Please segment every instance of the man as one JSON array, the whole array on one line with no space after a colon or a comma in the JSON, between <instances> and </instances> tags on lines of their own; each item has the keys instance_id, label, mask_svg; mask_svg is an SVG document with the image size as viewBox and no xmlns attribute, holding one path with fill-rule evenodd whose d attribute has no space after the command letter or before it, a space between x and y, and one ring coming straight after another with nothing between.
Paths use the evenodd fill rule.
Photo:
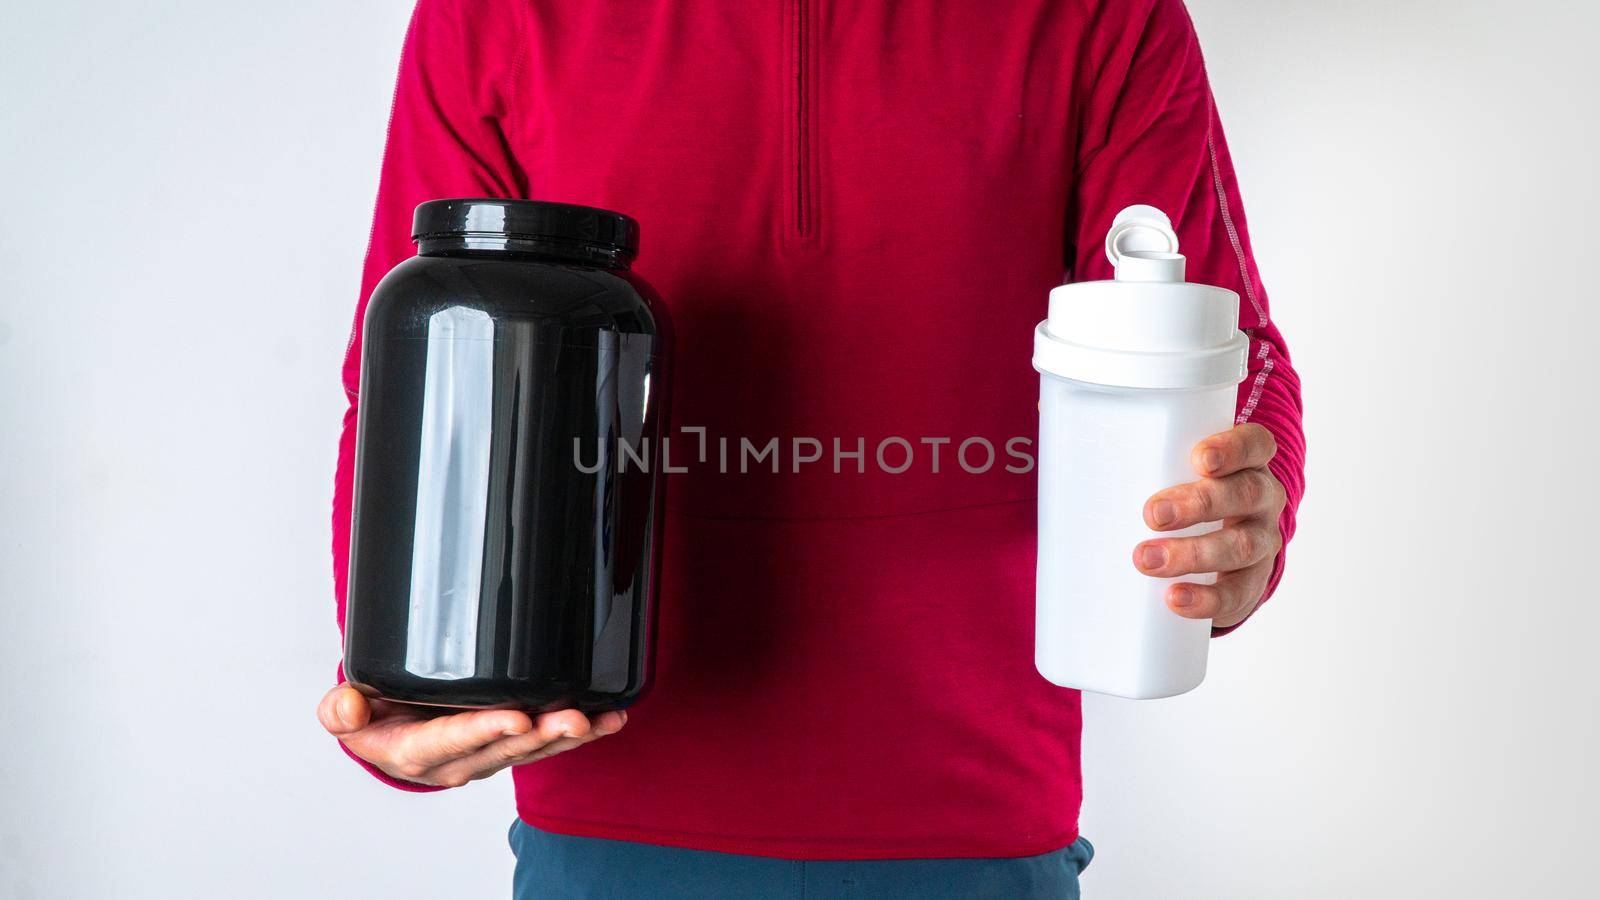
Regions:
<instances>
[{"instance_id":1,"label":"man","mask_svg":"<svg viewBox=\"0 0 1600 900\"><path fill-rule=\"evenodd\" d=\"M636 267L666 297L677 330L673 423L734 441L809 436L847 451L905 435L920 455L905 474L844 461L742 474L706 464L671 478L654 690L627 714L471 712L433 718L336 687L320 706L322 724L382 779L410 791L455 786L515 765L519 896L1073 896L1090 848L1078 836L1080 696L1046 683L1033 669L1034 480L997 465L975 474L956 464L955 447L970 435L998 442L1034 432L1038 378L1028 363L1031 332L1055 283L1110 277L1100 242L1116 211L1134 202L1155 205L1173 217L1193 280L1235 289L1252 347L1236 427L1195 447L1196 480L1152 496L1143 515L1158 532L1221 519L1214 535L1146 540L1129 561L1154 577L1220 572L1216 585L1174 584L1168 605L1230 631L1276 586L1303 479L1298 380L1269 313L1191 22L1179 0L918 3L421 0L403 54L362 294L412 251L408 225L416 203L444 196L523 196L619 209L640 219L645 243ZM335 495L334 544L342 624L360 341L360 308L343 374L349 395Z\"/></svg>"}]
</instances>

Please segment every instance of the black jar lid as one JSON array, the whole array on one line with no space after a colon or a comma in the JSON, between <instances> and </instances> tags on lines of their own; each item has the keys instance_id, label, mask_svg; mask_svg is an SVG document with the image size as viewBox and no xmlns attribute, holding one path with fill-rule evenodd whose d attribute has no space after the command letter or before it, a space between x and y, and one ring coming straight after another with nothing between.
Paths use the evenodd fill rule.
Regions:
<instances>
[{"instance_id":1,"label":"black jar lid","mask_svg":"<svg viewBox=\"0 0 1600 900\"><path fill-rule=\"evenodd\" d=\"M413 240L454 237L570 242L633 258L638 252L639 229L636 220L623 214L603 209L578 205L543 201L485 198L437 199L422 203L415 209Z\"/></svg>"}]
</instances>

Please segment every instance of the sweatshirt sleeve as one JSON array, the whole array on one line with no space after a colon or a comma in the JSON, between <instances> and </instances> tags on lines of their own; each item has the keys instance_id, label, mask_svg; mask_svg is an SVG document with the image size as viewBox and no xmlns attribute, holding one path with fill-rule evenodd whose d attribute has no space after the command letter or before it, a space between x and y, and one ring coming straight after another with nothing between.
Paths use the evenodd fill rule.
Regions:
<instances>
[{"instance_id":1,"label":"sweatshirt sleeve","mask_svg":"<svg viewBox=\"0 0 1600 900\"><path fill-rule=\"evenodd\" d=\"M393 267L414 254L410 228L415 207L426 200L448 197L525 197L526 181L506 141L507 116L519 71L522 24L520 4L493 0L418 0L402 50L374 214L351 334L343 364L342 382L348 399L339 443L332 510L332 547L337 621L342 634L345 618L363 318L368 300L378 281ZM363 763L374 775L397 787L415 791L429 788L390 779Z\"/></svg>"},{"instance_id":2,"label":"sweatshirt sleeve","mask_svg":"<svg viewBox=\"0 0 1600 900\"><path fill-rule=\"evenodd\" d=\"M1188 260L1188 280L1230 288L1240 296L1240 328L1250 337L1248 374L1239 389L1236 421L1260 423L1274 435L1279 451L1270 466L1289 498L1279 523L1286 549L1294 533L1297 507L1304 490L1304 441L1299 381L1283 337L1271 319L1268 298L1254 260L1239 190L1192 22L1181 0L1147 0L1131 3L1104 3L1085 40L1080 81L1089 87L1078 105L1080 145L1076 150L1075 192L1067 224L1075 280L1106 279L1114 274L1103 252L1103 238L1118 210L1137 202L1158 207L1171 217ZM1285 551L1279 551L1263 601L1273 593L1283 576Z\"/></svg>"}]
</instances>

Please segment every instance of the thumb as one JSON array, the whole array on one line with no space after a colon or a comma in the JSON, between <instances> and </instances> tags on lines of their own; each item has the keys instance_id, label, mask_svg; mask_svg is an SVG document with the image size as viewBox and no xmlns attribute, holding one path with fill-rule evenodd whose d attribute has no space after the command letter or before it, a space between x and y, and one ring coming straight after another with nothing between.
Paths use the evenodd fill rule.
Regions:
<instances>
[{"instance_id":1,"label":"thumb","mask_svg":"<svg viewBox=\"0 0 1600 900\"><path fill-rule=\"evenodd\" d=\"M331 735L342 736L359 731L371 722L371 708L363 695L345 683L334 688L325 695L318 707L318 720Z\"/></svg>"}]
</instances>

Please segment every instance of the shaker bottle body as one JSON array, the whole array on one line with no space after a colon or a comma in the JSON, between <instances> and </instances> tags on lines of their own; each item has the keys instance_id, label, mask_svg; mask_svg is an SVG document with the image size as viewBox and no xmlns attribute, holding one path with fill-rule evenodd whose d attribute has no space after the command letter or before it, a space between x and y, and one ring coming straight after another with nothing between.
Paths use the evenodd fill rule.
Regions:
<instances>
[{"instance_id":1,"label":"shaker bottle body","mask_svg":"<svg viewBox=\"0 0 1600 900\"><path fill-rule=\"evenodd\" d=\"M1188 456L1196 441L1230 427L1236 394L1232 386L1195 390L1143 390L1097 385L1045 374L1041 376L1040 429L1038 453L1039 511L1035 660L1038 671L1054 683L1127 698L1148 699L1176 695L1197 687L1205 675L1210 622L1178 616L1165 606L1165 588L1174 581L1213 582L1215 575L1156 580L1134 568L1130 554L1137 543L1155 536L1141 517L1145 501L1159 489L1195 479ZM1163 535L1186 536L1216 529L1212 523Z\"/></svg>"},{"instance_id":2,"label":"shaker bottle body","mask_svg":"<svg viewBox=\"0 0 1600 900\"><path fill-rule=\"evenodd\" d=\"M658 472L665 413L667 327L663 308L647 284L602 251L528 241L478 243L450 236L420 241L422 253L392 270L373 293L365 318L344 661L346 677L360 689L392 700L458 707L576 708L591 711L626 707L648 684L663 486Z\"/></svg>"}]
</instances>

